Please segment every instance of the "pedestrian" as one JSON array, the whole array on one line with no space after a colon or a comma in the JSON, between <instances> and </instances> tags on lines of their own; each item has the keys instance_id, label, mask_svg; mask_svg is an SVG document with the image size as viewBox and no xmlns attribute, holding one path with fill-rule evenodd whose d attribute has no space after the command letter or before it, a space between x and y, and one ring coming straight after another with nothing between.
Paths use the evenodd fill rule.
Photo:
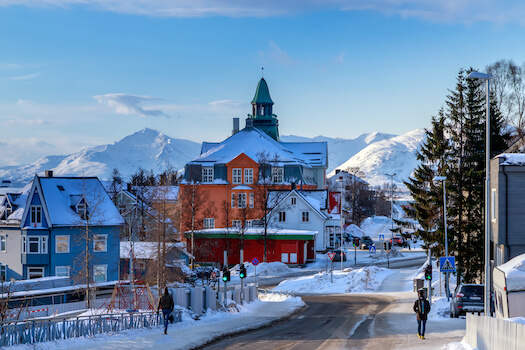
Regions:
<instances>
[{"instance_id":1,"label":"pedestrian","mask_svg":"<svg viewBox=\"0 0 525 350\"><path fill-rule=\"evenodd\" d=\"M174 308L174 302L172 297L169 293L169 291L168 287L164 287L164 293L159 299L158 305L157 308L157 315L159 314L159 310L162 309L162 311L164 319L164 334L167 334L167 330L169 318Z\"/></svg>"},{"instance_id":2,"label":"pedestrian","mask_svg":"<svg viewBox=\"0 0 525 350\"><path fill-rule=\"evenodd\" d=\"M418 290L419 298L415 302L413 308L414 312L416 312L418 325L418 338L425 339L424 335L426 327L427 316L431 309L429 301L426 298L423 290Z\"/></svg>"}]
</instances>

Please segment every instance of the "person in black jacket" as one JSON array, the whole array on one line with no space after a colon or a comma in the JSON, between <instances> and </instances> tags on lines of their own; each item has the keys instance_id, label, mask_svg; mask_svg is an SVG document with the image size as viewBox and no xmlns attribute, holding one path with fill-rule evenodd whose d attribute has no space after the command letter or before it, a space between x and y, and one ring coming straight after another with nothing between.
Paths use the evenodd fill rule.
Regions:
<instances>
[{"instance_id":1,"label":"person in black jacket","mask_svg":"<svg viewBox=\"0 0 525 350\"><path fill-rule=\"evenodd\" d=\"M169 293L168 287L164 287L164 293L159 299L158 305L157 308L157 314L159 314L159 310L162 309L162 311L164 318L164 334L167 334L167 331L168 323L170 315L174 308L174 302L172 297Z\"/></svg>"},{"instance_id":2,"label":"person in black jacket","mask_svg":"<svg viewBox=\"0 0 525 350\"><path fill-rule=\"evenodd\" d=\"M425 298L424 291L419 289L419 298L415 302L413 308L414 312L416 312L418 325L418 338L425 339L424 335L426 326L427 316L430 311L430 305L429 301Z\"/></svg>"}]
</instances>

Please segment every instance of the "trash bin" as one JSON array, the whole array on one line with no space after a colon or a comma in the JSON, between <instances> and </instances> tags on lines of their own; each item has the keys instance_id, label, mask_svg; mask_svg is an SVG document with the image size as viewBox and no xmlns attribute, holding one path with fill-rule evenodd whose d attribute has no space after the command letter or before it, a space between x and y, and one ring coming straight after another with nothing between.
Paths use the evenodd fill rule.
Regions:
<instances>
[{"instance_id":1,"label":"trash bin","mask_svg":"<svg viewBox=\"0 0 525 350\"><path fill-rule=\"evenodd\" d=\"M413 282L413 286L414 290L412 291L416 292L423 288L424 286L424 279L414 279Z\"/></svg>"}]
</instances>

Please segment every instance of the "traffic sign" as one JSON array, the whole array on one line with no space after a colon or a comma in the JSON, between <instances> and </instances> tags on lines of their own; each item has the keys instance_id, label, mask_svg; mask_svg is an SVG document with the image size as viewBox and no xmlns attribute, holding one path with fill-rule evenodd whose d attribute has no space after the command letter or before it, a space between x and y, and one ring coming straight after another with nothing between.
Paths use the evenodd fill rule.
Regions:
<instances>
[{"instance_id":1,"label":"traffic sign","mask_svg":"<svg viewBox=\"0 0 525 350\"><path fill-rule=\"evenodd\" d=\"M441 257L439 258L440 272L454 272L456 271L455 264L455 257L453 256L449 256L447 257Z\"/></svg>"},{"instance_id":2,"label":"traffic sign","mask_svg":"<svg viewBox=\"0 0 525 350\"><path fill-rule=\"evenodd\" d=\"M332 262L336 254L335 252L330 252L328 254L327 252L329 259L330 257L330 259Z\"/></svg>"},{"instance_id":3,"label":"traffic sign","mask_svg":"<svg viewBox=\"0 0 525 350\"><path fill-rule=\"evenodd\" d=\"M385 238L383 234L380 234L379 236L379 240L382 241L384 241Z\"/></svg>"},{"instance_id":4,"label":"traffic sign","mask_svg":"<svg viewBox=\"0 0 525 350\"><path fill-rule=\"evenodd\" d=\"M376 252L376 247L374 246L370 246L369 249L369 253L371 254L375 254Z\"/></svg>"},{"instance_id":5,"label":"traffic sign","mask_svg":"<svg viewBox=\"0 0 525 350\"><path fill-rule=\"evenodd\" d=\"M259 260L257 258L253 258L252 260L252 264L256 266L257 264L258 266Z\"/></svg>"}]
</instances>

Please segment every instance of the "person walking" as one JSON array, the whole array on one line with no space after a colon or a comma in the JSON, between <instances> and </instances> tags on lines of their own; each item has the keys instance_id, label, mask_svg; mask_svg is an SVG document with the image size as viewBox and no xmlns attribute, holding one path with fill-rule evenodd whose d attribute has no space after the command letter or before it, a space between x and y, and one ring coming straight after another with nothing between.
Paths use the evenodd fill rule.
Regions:
<instances>
[{"instance_id":1,"label":"person walking","mask_svg":"<svg viewBox=\"0 0 525 350\"><path fill-rule=\"evenodd\" d=\"M174 308L174 302L172 297L169 293L169 291L168 287L164 287L164 293L159 299L158 305L157 308L157 314L159 314L159 310L162 309L162 311L164 319L164 334L167 334L167 330L169 318Z\"/></svg>"},{"instance_id":2,"label":"person walking","mask_svg":"<svg viewBox=\"0 0 525 350\"><path fill-rule=\"evenodd\" d=\"M423 290L418 290L419 298L415 302L413 308L414 312L416 312L418 325L418 338L425 339L424 335L426 327L427 316L431 309L429 301L426 298Z\"/></svg>"}]
</instances>

